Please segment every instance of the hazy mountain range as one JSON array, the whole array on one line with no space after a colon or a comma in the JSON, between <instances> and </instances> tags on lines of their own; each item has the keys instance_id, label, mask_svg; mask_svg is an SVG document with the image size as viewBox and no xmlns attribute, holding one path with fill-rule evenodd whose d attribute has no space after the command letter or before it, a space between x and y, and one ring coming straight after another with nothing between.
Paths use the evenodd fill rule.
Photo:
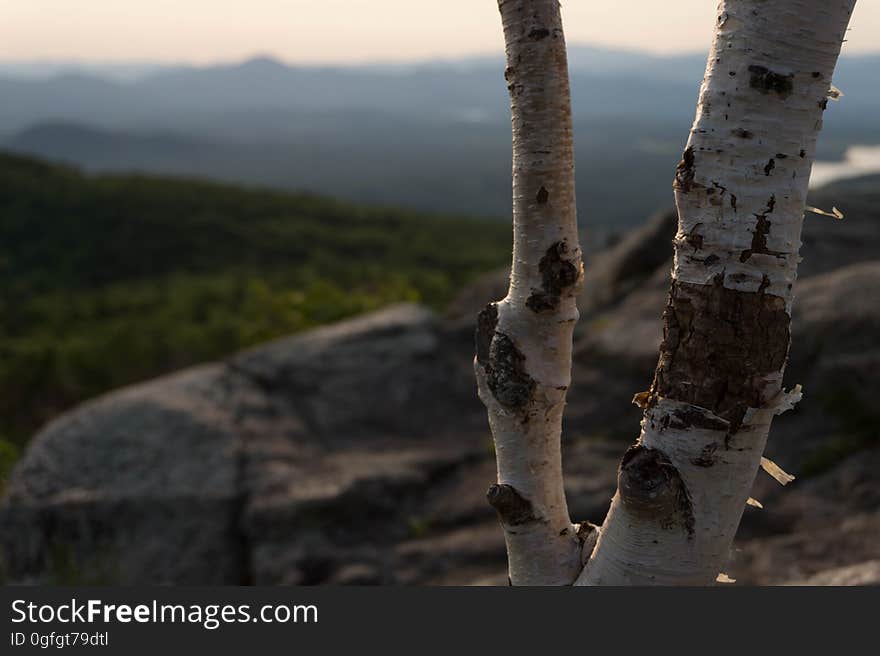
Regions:
<instances>
[{"instance_id":1,"label":"hazy mountain range","mask_svg":"<svg viewBox=\"0 0 880 656\"><path fill-rule=\"evenodd\" d=\"M203 67L129 64L0 63L0 147L71 162L95 170L147 170L314 191L360 202L402 205L428 210L504 216L509 210L509 116L500 55L457 60L351 66L292 66L268 57ZM573 45L570 56L577 141L578 190L582 222L597 225L632 224L671 201L670 180L691 122L705 63L705 55L659 56ZM848 145L880 143L880 59L879 55L842 58L834 83L847 94L840 103L830 103L820 149L822 159L838 159Z\"/></svg>"}]
</instances>

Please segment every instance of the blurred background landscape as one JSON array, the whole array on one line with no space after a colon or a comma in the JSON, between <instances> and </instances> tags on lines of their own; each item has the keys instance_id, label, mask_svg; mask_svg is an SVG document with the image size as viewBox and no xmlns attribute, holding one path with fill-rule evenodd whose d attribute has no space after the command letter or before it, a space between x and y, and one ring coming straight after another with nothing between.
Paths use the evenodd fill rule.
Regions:
<instances>
[{"instance_id":1,"label":"blurred background landscape","mask_svg":"<svg viewBox=\"0 0 880 656\"><path fill-rule=\"evenodd\" d=\"M69 162L91 171L139 171L211 178L236 183L318 193L358 203L400 206L422 211L504 217L510 213L510 124L503 76L503 54L453 60L348 66L293 66L267 55L238 62L198 66L152 66L141 70L91 65L0 65L0 143L8 150ZM573 96L582 222L592 227L617 230L637 224L649 213L670 202L668 171L678 160L692 120L706 54L657 56L644 52L572 45L570 50ZM832 107L817 157L822 162L847 162L847 150L855 146L875 146L861 153L868 166L880 171L880 128L876 119L880 105L880 54L844 57L834 78L847 100ZM824 165L818 173L823 182L834 174Z\"/></svg>"},{"instance_id":2,"label":"blurred background landscape","mask_svg":"<svg viewBox=\"0 0 880 656\"><path fill-rule=\"evenodd\" d=\"M0 54L0 489L6 493L0 512L5 577L10 581L215 583L503 583L503 538L481 496L494 477L490 438L471 373L473 316L486 302L504 296L510 253L510 125L501 51L379 54L375 58L202 55L184 65L165 56L101 57L81 46ZM880 54L871 54L873 14L855 47L841 58L834 82L846 96L829 104L812 177L812 205L845 212L844 222L807 215L789 383L805 384L803 407L775 421L769 453L799 480L784 491L756 483L765 511L747 510L733 571L745 583L880 577L877 469L880 420L874 401L880 374ZM567 482L575 520L601 521L614 487L617 460L637 433L639 413L628 401L649 383L656 355L674 225L671 180L692 120L706 55L693 44L650 51L615 36L590 46L569 38L577 162L577 193L587 271L566 429ZM708 44L711 17L698 34ZM77 404L138 382L76 409Z\"/></svg>"}]
</instances>

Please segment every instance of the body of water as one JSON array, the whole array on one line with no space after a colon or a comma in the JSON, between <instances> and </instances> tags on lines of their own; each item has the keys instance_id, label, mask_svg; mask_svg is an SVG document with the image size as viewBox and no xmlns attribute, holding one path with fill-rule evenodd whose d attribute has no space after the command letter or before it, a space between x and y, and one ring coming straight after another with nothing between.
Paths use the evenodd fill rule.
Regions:
<instances>
[{"instance_id":1,"label":"body of water","mask_svg":"<svg viewBox=\"0 0 880 656\"><path fill-rule=\"evenodd\" d=\"M880 173L880 145L857 145L848 148L842 161L814 161L810 182L810 188L820 187L836 180Z\"/></svg>"}]
</instances>

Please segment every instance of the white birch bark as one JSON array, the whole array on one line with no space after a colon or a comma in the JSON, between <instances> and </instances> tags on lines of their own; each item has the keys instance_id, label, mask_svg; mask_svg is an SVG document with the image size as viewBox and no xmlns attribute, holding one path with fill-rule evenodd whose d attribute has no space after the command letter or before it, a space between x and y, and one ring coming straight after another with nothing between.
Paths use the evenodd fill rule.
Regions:
<instances>
[{"instance_id":1,"label":"white birch bark","mask_svg":"<svg viewBox=\"0 0 880 656\"><path fill-rule=\"evenodd\" d=\"M507 297L482 311L478 325L475 367L480 397L486 405L495 442L498 469L497 484L490 487L487 497L498 513L505 534L512 585L569 585L576 579L581 567L579 539L569 517L563 488L560 440L563 409L570 380L572 332L578 316L574 295L582 270L575 209L573 144L567 60L558 0L499 0L506 44L507 64L505 74L511 99L513 142L513 208L514 240L511 279Z\"/></svg>"},{"instance_id":2,"label":"white birch bark","mask_svg":"<svg viewBox=\"0 0 880 656\"><path fill-rule=\"evenodd\" d=\"M628 451L621 464L618 487L596 545L577 583L582 585L669 584L712 584L724 566L764 449L772 417L795 402L800 393L785 394L781 383L788 351L790 318L808 179L831 79L855 0L725 0L720 3L718 20L691 134L674 183L679 222L670 295L664 319L664 340L652 389L638 398L645 410L639 442Z\"/></svg>"}]
</instances>

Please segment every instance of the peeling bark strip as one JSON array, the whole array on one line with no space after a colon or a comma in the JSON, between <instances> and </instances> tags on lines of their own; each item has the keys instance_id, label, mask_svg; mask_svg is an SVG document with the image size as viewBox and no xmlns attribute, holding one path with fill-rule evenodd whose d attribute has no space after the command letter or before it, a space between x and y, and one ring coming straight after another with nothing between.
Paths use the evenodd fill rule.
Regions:
<instances>
[{"instance_id":1,"label":"peeling bark strip","mask_svg":"<svg viewBox=\"0 0 880 656\"><path fill-rule=\"evenodd\" d=\"M790 315L809 176L825 98L855 0L722 0L694 123L673 183L679 216L670 294L664 317L664 337L650 394L636 397L644 412L639 442L625 454L619 471L618 488L594 549L576 584L711 585L722 570L760 463L773 415L789 407L793 395L781 391L790 338ZM716 190L729 194L729 203L722 203Z\"/></svg>"},{"instance_id":2,"label":"peeling bark strip","mask_svg":"<svg viewBox=\"0 0 880 656\"><path fill-rule=\"evenodd\" d=\"M582 269L576 222L573 145L567 60L558 0L499 0L507 57L504 74L511 100L513 148L513 261L508 296L485 309L478 318L475 370L480 398L486 406L495 443L498 469L497 484L490 488L489 500L499 511L507 547L510 579L513 585L571 585L581 569L581 543L570 520L563 488L560 438L565 395L570 382L572 334L578 315L574 297Z\"/></svg>"}]
</instances>

